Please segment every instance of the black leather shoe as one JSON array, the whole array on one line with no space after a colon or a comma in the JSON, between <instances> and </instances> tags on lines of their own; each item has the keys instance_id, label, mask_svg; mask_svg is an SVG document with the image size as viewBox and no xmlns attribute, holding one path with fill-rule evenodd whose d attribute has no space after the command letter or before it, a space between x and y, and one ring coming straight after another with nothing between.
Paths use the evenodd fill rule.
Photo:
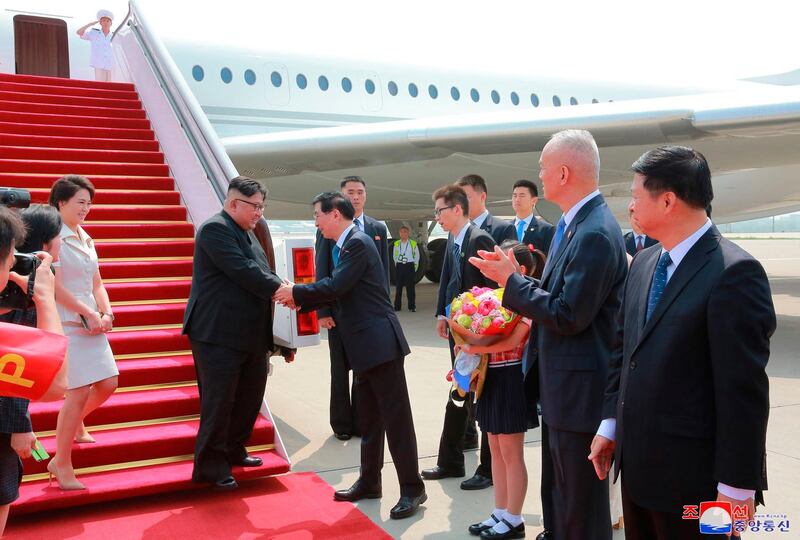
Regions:
<instances>
[{"instance_id":1,"label":"black leather shoe","mask_svg":"<svg viewBox=\"0 0 800 540\"><path fill-rule=\"evenodd\" d=\"M552 531L545 529L545 530L538 534L536 538L536 540L554 540L554 536Z\"/></svg>"},{"instance_id":2,"label":"black leather shoe","mask_svg":"<svg viewBox=\"0 0 800 540\"><path fill-rule=\"evenodd\" d=\"M468 526L468 531L473 535L478 536L484 531L492 528L494 524L486 526L483 522L481 522ZM494 521L495 524L500 521L494 514L490 514L490 518Z\"/></svg>"},{"instance_id":3,"label":"black leather shoe","mask_svg":"<svg viewBox=\"0 0 800 540\"><path fill-rule=\"evenodd\" d=\"M232 476L229 476L221 480L217 481L212 484L212 489L219 491L226 491L233 490L238 488L238 484Z\"/></svg>"},{"instance_id":4,"label":"black leather shoe","mask_svg":"<svg viewBox=\"0 0 800 540\"><path fill-rule=\"evenodd\" d=\"M362 499L377 499L382 497L382 493L380 487L376 489L367 489L365 485L360 481L356 481L349 489L339 490L334 493L334 501L344 501L355 502Z\"/></svg>"},{"instance_id":5,"label":"black leather shoe","mask_svg":"<svg viewBox=\"0 0 800 540\"><path fill-rule=\"evenodd\" d=\"M415 307L413 308L408 309L411 311L409 312L415 312L417 311Z\"/></svg>"},{"instance_id":6,"label":"black leather shoe","mask_svg":"<svg viewBox=\"0 0 800 540\"><path fill-rule=\"evenodd\" d=\"M401 308L399 307L394 307L394 311L399 312L401 311Z\"/></svg>"},{"instance_id":7,"label":"black leather shoe","mask_svg":"<svg viewBox=\"0 0 800 540\"><path fill-rule=\"evenodd\" d=\"M480 533L481 538L500 540L501 539L517 539L525 537L525 523L520 523L518 526L514 527L504 519L500 520L507 525L510 530L503 533L498 533L490 528Z\"/></svg>"},{"instance_id":8,"label":"black leather shoe","mask_svg":"<svg viewBox=\"0 0 800 540\"><path fill-rule=\"evenodd\" d=\"M427 496L425 492L422 492L421 494L415 497L402 496L394 507L390 511L390 518L395 519L400 519L412 516L417 510L419 506L427 500Z\"/></svg>"},{"instance_id":9,"label":"black leather shoe","mask_svg":"<svg viewBox=\"0 0 800 540\"><path fill-rule=\"evenodd\" d=\"M420 475L427 480L437 480L451 477L456 478L465 477L465 472L463 469L456 471L449 470L437 465L433 468L422 470Z\"/></svg>"},{"instance_id":10,"label":"black leather shoe","mask_svg":"<svg viewBox=\"0 0 800 540\"><path fill-rule=\"evenodd\" d=\"M474 476L460 483L461 490L479 490L487 488L493 485L492 479L476 473Z\"/></svg>"},{"instance_id":11,"label":"black leather shoe","mask_svg":"<svg viewBox=\"0 0 800 540\"><path fill-rule=\"evenodd\" d=\"M246 456L240 460L230 463L233 465L244 467L258 467L262 465L264 461L260 457Z\"/></svg>"},{"instance_id":12,"label":"black leather shoe","mask_svg":"<svg viewBox=\"0 0 800 540\"><path fill-rule=\"evenodd\" d=\"M335 438L342 441L350 440L352 436L350 435L352 434L344 433L334 433Z\"/></svg>"}]
</instances>

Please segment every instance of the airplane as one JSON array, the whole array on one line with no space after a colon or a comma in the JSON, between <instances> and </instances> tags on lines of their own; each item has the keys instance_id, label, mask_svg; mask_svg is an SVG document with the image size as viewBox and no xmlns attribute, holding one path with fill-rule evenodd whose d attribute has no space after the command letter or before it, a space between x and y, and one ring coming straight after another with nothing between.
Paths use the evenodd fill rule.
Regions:
<instances>
[{"instance_id":1,"label":"airplane","mask_svg":"<svg viewBox=\"0 0 800 540\"><path fill-rule=\"evenodd\" d=\"M715 222L726 222L775 215L800 209L800 151L800 86L767 80L727 81L711 84L677 84L595 81L533 74L501 75L284 53L268 46L256 51L236 45L222 47L184 38L157 35L148 21L159 14L132 1L117 13L115 80L136 80L136 74L121 52L140 33L156 48L163 47L181 85L190 90L239 173L264 181L269 189L269 219L307 219L310 215L309 200L319 192L337 188L341 177L354 174L364 177L368 186L368 214L386 221L391 232L408 223L427 251L417 277L438 278L438 264L427 265L428 255L442 248L440 239L427 243L432 221L432 190L470 172L486 177L489 188L488 206L495 215L510 215L510 188L515 179L536 177L539 153L553 132L568 128L590 129L601 150L600 190L622 224L627 220L631 163L643 152L661 143L689 144L705 154L713 168ZM80 3L11 2L0 15L0 71L14 72L57 68L33 65L36 32L18 21L31 16L59 23L57 51L68 77L90 79L87 44L74 34L83 23L75 13L92 13ZM543 199L537 209L552 220L560 211Z\"/></svg>"}]
</instances>

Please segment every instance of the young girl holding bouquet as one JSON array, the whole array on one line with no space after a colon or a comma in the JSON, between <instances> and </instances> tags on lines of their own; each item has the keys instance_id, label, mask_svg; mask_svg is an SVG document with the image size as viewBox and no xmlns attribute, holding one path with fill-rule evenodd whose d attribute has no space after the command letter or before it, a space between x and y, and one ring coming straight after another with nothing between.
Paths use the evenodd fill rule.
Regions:
<instances>
[{"instance_id":1,"label":"young girl holding bouquet","mask_svg":"<svg viewBox=\"0 0 800 540\"><path fill-rule=\"evenodd\" d=\"M520 538L525 537L525 526L521 513L527 487L527 474L523 452L524 435L527 429L537 426L539 420L527 416L522 361L530 330L531 321L523 317L509 336L490 346L463 345L460 350L473 354L489 354L488 369L482 393L477 403L477 420L481 430L487 432L492 458L492 472L495 491L495 509L485 521L471 525L468 530L471 534L493 539ZM506 251L512 248L522 274L529 275L535 270L535 259L528 246L512 241L505 241L501 247Z\"/></svg>"}]
</instances>

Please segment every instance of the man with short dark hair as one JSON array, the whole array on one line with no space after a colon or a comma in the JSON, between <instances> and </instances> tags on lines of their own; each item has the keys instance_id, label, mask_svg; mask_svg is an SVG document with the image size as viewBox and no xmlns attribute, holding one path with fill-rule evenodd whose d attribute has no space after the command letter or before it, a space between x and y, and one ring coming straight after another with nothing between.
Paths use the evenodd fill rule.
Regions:
<instances>
[{"instance_id":1,"label":"man with short dark hair","mask_svg":"<svg viewBox=\"0 0 800 540\"><path fill-rule=\"evenodd\" d=\"M646 152L633 165L632 199L629 207L632 223L661 243L640 252L633 260L624 291L624 301L619 315L602 423L593 442L590 457L600 478L605 478L614 458L615 476L621 473L626 538L663 540L703 538L696 521L683 519L684 506L715 500L746 508L751 520L755 502L763 502L761 491L767 488L765 443L769 410L769 381L765 370L770 354L770 339L776 328L776 316L766 273L760 263L734 243L722 237L705 212L713 197L710 169L703 155L689 147L665 146Z\"/></svg>"},{"instance_id":2,"label":"man with short dark hair","mask_svg":"<svg viewBox=\"0 0 800 540\"><path fill-rule=\"evenodd\" d=\"M534 212L539 198L538 188L531 180L521 179L513 183L512 194L512 207L515 213L514 229L516 233L516 240L526 245L531 246L547 255L555 230L554 226L542 218L537 218Z\"/></svg>"},{"instance_id":3,"label":"man with short dark hair","mask_svg":"<svg viewBox=\"0 0 800 540\"><path fill-rule=\"evenodd\" d=\"M487 279L466 261L480 250L492 249L495 243L490 235L469 222L469 200L464 189L457 185L448 185L438 189L433 195L434 205L434 217L443 230L449 233L439 286L436 314L437 318L437 333L444 339L448 339L452 365L454 358L454 343L447 324L447 308L454 297L476 286L494 288L496 284ZM465 473L463 450L470 410L472 406L471 400L467 399L463 406L457 406L449 397L449 391L436 466L422 471L423 478L432 480L450 477L463 477ZM492 486L491 458L488 444L485 440L481 453L481 463L476 474L481 483L477 489Z\"/></svg>"},{"instance_id":4,"label":"man with short dark hair","mask_svg":"<svg viewBox=\"0 0 800 540\"><path fill-rule=\"evenodd\" d=\"M416 241L409 238L410 228L403 224L399 229L400 238L394 242L392 250L392 257L395 268L395 284L396 290L395 294L394 307L395 311L400 311L402 307L402 292L404 288L406 289L409 311L416 312L415 294L416 272L419 265L420 255L419 248Z\"/></svg>"},{"instance_id":5,"label":"man with short dark hair","mask_svg":"<svg viewBox=\"0 0 800 540\"><path fill-rule=\"evenodd\" d=\"M507 221L492 216L486 208L486 201L488 194L488 189L485 181L479 174L470 174L460 177L455 183L465 191L469 201L469 218L474 225L488 233L498 246L506 239L516 239L516 233L513 226Z\"/></svg>"},{"instance_id":6,"label":"man with short dark hair","mask_svg":"<svg viewBox=\"0 0 800 540\"><path fill-rule=\"evenodd\" d=\"M322 235L333 243L332 258L334 268L332 274L311 284L284 285L275 297L277 302L310 310L332 302L337 304L337 326L351 366L356 376L356 390L361 407L359 418L362 437L360 476L350 489L336 491L334 500L351 502L382 497L381 469L384 461L384 437L388 440L389 449L398 475L401 497L389 514L394 519L410 517L427 498L424 485L419 475L416 437L404 369L404 358L410 351L386 289L384 271L373 238L361 232L353 222L355 212L352 203L339 192L321 193L313 199L315 223Z\"/></svg>"},{"instance_id":7,"label":"man with short dark hair","mask_svg":"<svg viewBox=\"0 0 800 540\"><path fill-rule=\"evenodd\" d=\"M238 486L231 473L231 466L255 467L262 465L262 459L248 455L245 445L251 434L263 400L268 370L267 356L274 347L272 329L272 297L282 282L269 265L265 254L252 231L264 213L266 189L256 181L241 176L231 180L222 211L208 219L197 231L191 290L185 314L183 332L189 336L198 378L201 406L192 480L199 483L209 483L216 489L234 489Z\"/></svg>"},{"instance_id":8,"label":"man with short dark hair","mask_svg":"<svg viewBox=\"0 0 800 540\"><path fill-rule=\"evenodd\" d=\"M632 257L642 250L658 243L656 240L644 234L633 219L631 212L629 210L629 220L632 230L624 235L624 237L626 252Z\"/></svg>"}]
</instances>

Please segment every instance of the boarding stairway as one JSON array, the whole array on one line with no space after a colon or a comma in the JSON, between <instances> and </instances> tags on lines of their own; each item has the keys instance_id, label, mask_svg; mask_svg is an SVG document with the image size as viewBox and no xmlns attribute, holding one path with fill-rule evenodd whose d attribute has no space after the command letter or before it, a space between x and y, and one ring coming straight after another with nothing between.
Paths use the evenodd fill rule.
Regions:
<instances>
[{"instance_id":1,"label":"boarding stairway","mask_svg":"<svg viewBox=\"0 0 800 540\"><path fill-rule=\"evenodd\" d=\"M96 443L74 445L73 465L86 490L61 492L55 481L49 486L45 465L26 458L20 498L12 505L12 515L192 488L190 481L195 438L199 421L198 389L189 343L180 328L190 288L195 228L185 201L197 196L185 180L181 191L170 166L134 84L77 80L23 75L0 74L0 186L29 189L34 202L46 203L51 184L64 174L82 174L92 181L98 192L84 228L95 241L101 271L116 317L114 329L108 336L120 373L118 390L107 402L86 418L86 424ZM251 454L263 458L263 467L233 470L238 481L287 472L290 466L265 404L248 445ZM54 455L56 421L62 402L30 404L33 428L47 451ZM80 355L69 360L80 363Z\"/></svg>"}]
</instances>

